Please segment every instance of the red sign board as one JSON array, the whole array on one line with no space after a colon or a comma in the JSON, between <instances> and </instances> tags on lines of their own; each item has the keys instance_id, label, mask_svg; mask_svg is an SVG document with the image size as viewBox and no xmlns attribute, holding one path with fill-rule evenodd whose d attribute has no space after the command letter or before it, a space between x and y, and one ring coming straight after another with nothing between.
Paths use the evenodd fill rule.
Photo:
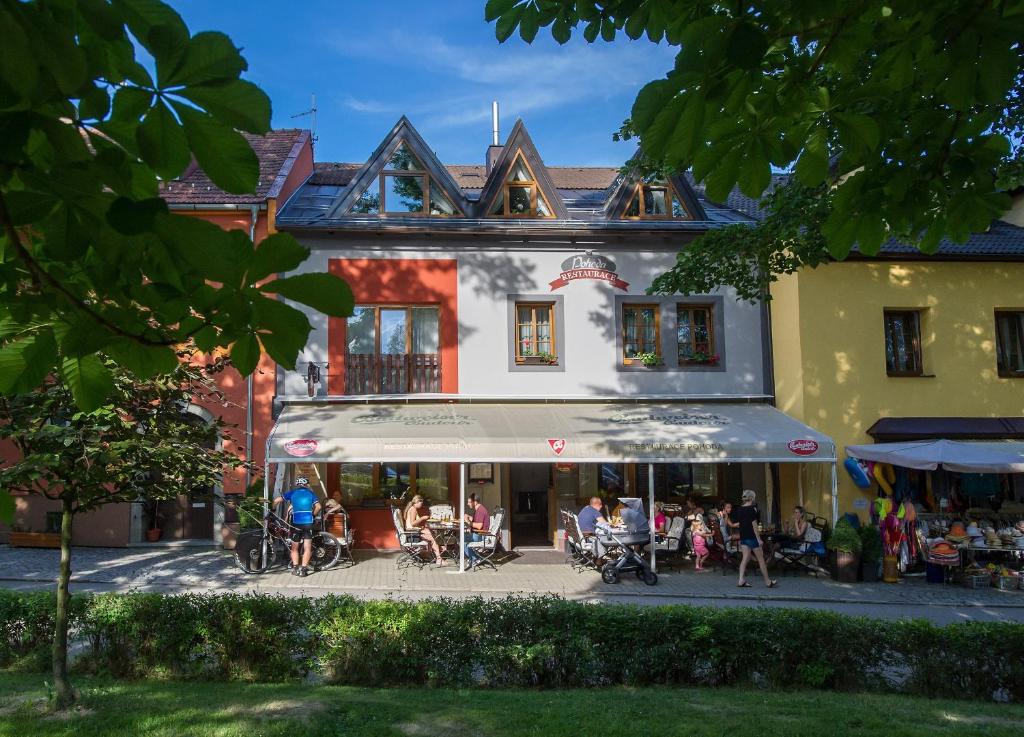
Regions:
<instances>
[{"instance_id":1,"label":"red sign board","mask_svg":"<svg viewBox=\"0 0 1024 737\"><path fill-rule=\"evenodd\" d=\"M551 449L555 454L556 456L560 456L563 452L566 446L566 442L565 439L548 439L547 441Z\"/></svg>"},{"instance_id":2,"label":"red sign board","mask_svg":"<svg viewBox=\"0 0 1024 737\"><path fill-rule=\"evenodd\" d=\"M819 445L816 441L809 439L796 439L790 441L787 445L788 449L794 454L802 456L808 456L812 455L818 451Z\"/></svg>"},{"instance_id":3,"label":"red sign board","mask_svg":"<svg viewBox=\"0 0 1024 737\"><path fill-rule=\"evenodd\" d=\"M549 283L551 291L562 288L572 281L580 279L602 280L623 291L628 291L629 284L621 279L616 271L616 266L614 262L607 258L589 252L582 255L572 256L562 262L560 276Z\"/></svg>"},{"instance_id":4,"label":"red sign board","mask_svg":"<svg viewBox=\"0 0 1024 737\"><path fill-rule=\"evenodd\" d=\"M305 457L314 454L318 447L318 442L313 439L296 439L285 442L284 449L289 455L297 457Z\"/></svg>"}]
</instances>

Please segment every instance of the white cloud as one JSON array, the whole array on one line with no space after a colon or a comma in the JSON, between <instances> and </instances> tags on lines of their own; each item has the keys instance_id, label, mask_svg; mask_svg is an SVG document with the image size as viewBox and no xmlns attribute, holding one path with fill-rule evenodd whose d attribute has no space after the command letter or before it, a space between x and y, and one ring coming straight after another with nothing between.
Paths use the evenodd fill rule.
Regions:
<instances>
[{"instance_id":1,"label":"white cloud","mask_svg":"<svg viewBox=\"0 0 1024 737\"><path fill-rule=\"evenodd\" d=\"M474 46L452 44L437 36L417 35L397 30L381 36L335 37L328 42L335 52L373 64L416 72L427 70L432 76L431 89L408 90L400 106L377 99L344 98L340 103L352 111L369 114L405 113L428 129L455 128L481 124L490 118L490 100L499 99L504 121L538 111L553 110L596 98L606 98L636 91L643 83L661 76L670 67L673 50L641 41L591 45L576 40L558 48L551 43ZM405 49L414 49L416 53L401 53Z\"/></svg>"}]
</instances>

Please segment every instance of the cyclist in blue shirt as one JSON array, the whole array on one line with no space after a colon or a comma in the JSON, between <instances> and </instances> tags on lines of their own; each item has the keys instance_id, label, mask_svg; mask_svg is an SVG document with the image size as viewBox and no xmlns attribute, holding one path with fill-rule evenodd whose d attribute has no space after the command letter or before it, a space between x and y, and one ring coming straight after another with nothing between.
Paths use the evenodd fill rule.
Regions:
<instances>
[{"instance_id":1,"label":"cyclist in blue shirt","mask_svg":"<svg viewBox=\"0 0 1024 737\"><path fill-rule=\"evenodd\" d=\"M312 544L314 516L320 512L321 505L315 493L310 489L308 479L300 476L295 481L295 488L274 499L275 508L287 501L291 510L292 540L291 550L292 574L298 576L306 576L312 555ZM299 552L300 541L302 545L301 566Z\"/></svg>"}]
</instances>

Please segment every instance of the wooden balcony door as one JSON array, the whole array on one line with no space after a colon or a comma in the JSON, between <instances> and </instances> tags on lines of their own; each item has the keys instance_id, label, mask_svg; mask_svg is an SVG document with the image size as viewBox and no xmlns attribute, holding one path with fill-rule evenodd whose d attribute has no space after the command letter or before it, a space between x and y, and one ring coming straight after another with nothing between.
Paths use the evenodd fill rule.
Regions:
<instances>
[{"instance_id":1,"label":"wooden balcony door","mask_svg":"<svg viewBox=\"0 0 1024 737\"><path fill-rule=\"evenodd\" d=\"M415 306L368 305L357 307L354 314L348 321L345 378L345 393L350 395L367 394L399 394L440 392L441 374L439 348L439 309L435 306Z\"/></svg>"}]
</instances>

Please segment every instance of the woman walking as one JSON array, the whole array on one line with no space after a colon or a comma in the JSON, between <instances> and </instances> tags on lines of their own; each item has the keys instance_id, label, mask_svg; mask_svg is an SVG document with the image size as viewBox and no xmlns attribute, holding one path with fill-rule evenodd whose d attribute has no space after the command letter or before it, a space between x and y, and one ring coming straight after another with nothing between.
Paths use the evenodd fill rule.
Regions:
<instances>
[{"instance_id":1,"label":"woman walking","mask_svg":"<svg viewBox=\"0 0 1024 737\"><path fill-rule=\"evenodd\" d=\"M742 492L742 505L734 511L732 517L739 525L740 540L742 555L739 570L738 587L750 587L751 585L746 579L746 568L752 556L756 557L767 588L777 587L777 581L769 577L761 546L761 541L757 525L760 521L759 513L755 504L756 494L753 490L747 489Z\"/></svg>"}]
</instances>

